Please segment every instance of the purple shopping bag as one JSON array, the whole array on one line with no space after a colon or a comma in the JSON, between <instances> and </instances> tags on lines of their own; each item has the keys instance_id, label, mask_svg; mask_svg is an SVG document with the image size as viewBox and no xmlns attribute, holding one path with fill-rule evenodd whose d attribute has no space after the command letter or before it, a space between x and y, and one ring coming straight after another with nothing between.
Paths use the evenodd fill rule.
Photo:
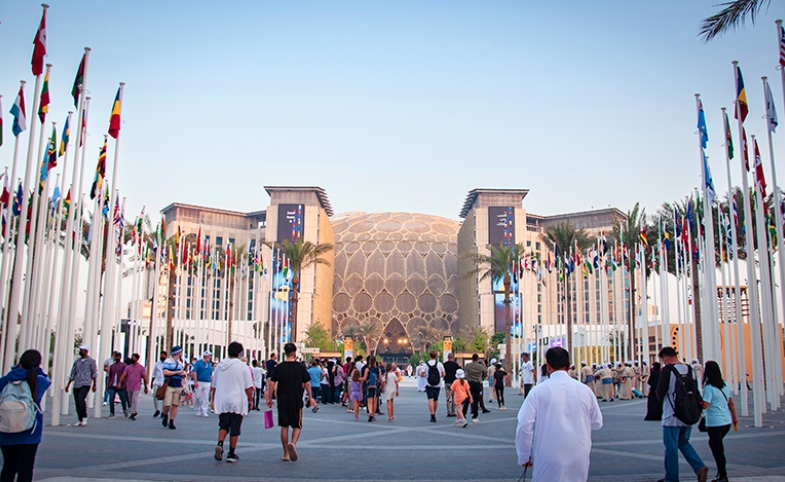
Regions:
<instances>
[{"instance_id":1,"label":"purple shopping bag","mask_svg":"<svg viewBox=\"0 0 785 482\"><path fill-rule=\"evenodd\" d=\"M273 418L273 414L272 410L266 410L264 413L264 425L265 429L268 429L273 428L274 424Z\"/></svg>"}]
</instances>

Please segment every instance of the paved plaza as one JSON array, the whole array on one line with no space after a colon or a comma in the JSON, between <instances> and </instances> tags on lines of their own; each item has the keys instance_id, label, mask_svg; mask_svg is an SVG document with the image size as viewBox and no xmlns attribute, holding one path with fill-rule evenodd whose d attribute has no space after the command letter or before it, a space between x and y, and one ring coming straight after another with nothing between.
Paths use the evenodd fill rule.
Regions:
<instances>
[{"instance_id":1,"label":"paved plaza","mask_svg":"<svg viewBox=\"0 0 785 482\"><path fill-rule=\"evenodd\" d=\"M177 430L164 429L152 415L152 403L148 395L140 401L140 418L135 422L122 417L112 420L90 419L88 427L46 427L37 458L36 479L52 482L128 480L149 481L207 481L306 480L443 481L448 480L517 481L523 470L517 466L514 442L517 413L523 399L514 392L508 395L509 410L480 415L480 424L471 424L465 429L455 428L441 405L437 424L429 424L425 395L417 392L413 379L406 379L401 389L401 396L396 402L396 421L388 424L386 414L375 423L358 422L342 407L322 407L317 414L305 411L303 435L298 446L300 461L282 462L278 428L264 430L262 412L254 412L246 418L237 451L241 461L236 464L218 463L212 458L217 431L217 416L197 418L190 408L183 408L177 419ZM663 476L661 430L658 422L644 422L645 401L601 403L605 424L603 429L594 433L590 481L654 481ZM785 411L764 416L766 428L750 429L751 418L741 418L739 433L731 432L725 440L732 481L785 482ZM714 464L705 435L695 430L691 440L714 475ZM683 480L693 480L688 466L682 461ZM70 424L76 417L69 415L62 420Z\"/></svg>"}]
</instances>

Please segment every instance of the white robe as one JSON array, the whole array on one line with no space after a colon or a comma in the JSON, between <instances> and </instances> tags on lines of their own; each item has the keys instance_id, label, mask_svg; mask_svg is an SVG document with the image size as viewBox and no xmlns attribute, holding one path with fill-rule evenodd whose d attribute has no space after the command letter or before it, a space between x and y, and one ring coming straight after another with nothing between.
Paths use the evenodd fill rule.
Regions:
<instances>
[{"instance_id":1,"label":"white robe","mask_svg":"<svg viewBox=\"0 0 785 482\"><path fill-rule=\"evenodd\" d=\"M591 431L600 429L603 425L603 418L594 393L585 385L569 377L567 371L555 371L547 381L534 387L519 411L516 444L519 466L531 460L533 464L532 482L575 482L588 480L591 448Z\"/></svg>"},{"instance_id":2,"label":"white robe","mask_svg":"<svg viewBox=\"0 0 785 482\"><path fill-rule=\"evenodd\" d=\"M418 366L417 372L418 392L426 392L427 371L424 364Z\"/></svg>"}]
</instances>

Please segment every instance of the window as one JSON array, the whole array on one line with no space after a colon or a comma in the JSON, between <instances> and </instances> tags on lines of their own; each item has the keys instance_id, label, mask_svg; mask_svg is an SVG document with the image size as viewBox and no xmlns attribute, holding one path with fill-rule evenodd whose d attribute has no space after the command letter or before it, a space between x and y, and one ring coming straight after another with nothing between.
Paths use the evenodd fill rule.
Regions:
<instances>
[{"instance_id":1,"label":"window","mask_svg":"<svg viewBox=\"0 0 785 482\"><path fill-rule=\"evenodd\" d=\"M535 249L538 251L542 250L541 249L541 244L540 242L536 242L535 245Z\"/></svg>"},{"instance_id":2,"label":"window","mask_svg":"<svg viewBox=\"0 0 785 482\"><path fill-rule=\"evenodd\" d=\"M223 246L223 238L221 236L217 236L216 239L216 245L219 246Z\"/></svg>"},{"instance_id":3,"label":"window","mask_svg":"<svg viewBox=\"0 0 785 482\"><path fill-rule=\"evenodd\" d=\"M526 242L526 246L529 247L531 247L531 240L527 240Z\"/></svg>"}]
</instances>

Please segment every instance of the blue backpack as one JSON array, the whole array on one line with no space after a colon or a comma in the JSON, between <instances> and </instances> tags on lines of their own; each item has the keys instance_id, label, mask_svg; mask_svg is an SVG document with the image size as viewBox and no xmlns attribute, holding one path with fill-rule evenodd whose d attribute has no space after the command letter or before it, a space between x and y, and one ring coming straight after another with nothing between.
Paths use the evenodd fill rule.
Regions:
<instances>
[{"instance_id":1,"label":"blue backpack","mask_svg":"<svg viewBox=\"0 0 785 482\"><path fill-rule=\"evenodd\" d=\"M368 381L368 386L371 387L376 387L378 384L378 368L375 368L370 370Z\"/></svg>"},{"instance_id":2,"label":"blue backpack","mask_svg":"<svg viewBox=\"0 0 785 482\"><path fill-rule=\"evenodd\" d=\"M9 434L13 434L28 431L33 432L37 425L37 414L42 411L33 398L29 385L26 381L9 382L4 388L0 394L0 432Z\"/></svg>"}]
</instances>

